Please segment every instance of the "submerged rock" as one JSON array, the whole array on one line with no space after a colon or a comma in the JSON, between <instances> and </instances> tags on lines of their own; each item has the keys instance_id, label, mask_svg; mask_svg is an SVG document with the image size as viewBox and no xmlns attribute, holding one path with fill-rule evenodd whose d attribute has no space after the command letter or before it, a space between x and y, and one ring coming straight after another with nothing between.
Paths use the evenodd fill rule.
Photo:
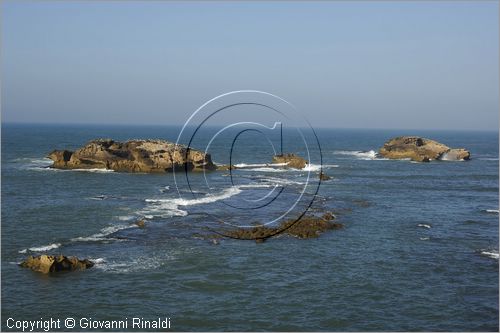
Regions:
<instances>
[{"instance_id":1,"label":"submerged rock","mask_svg":"<svg viewBox=\"0 0 500 333\"><path fill-rule=\"evenodd\" d=\"M432 160L466 160L470 159L470 152L464 149L453 149L443 144L433 140L414 136L400 136L392 139L386 142L383 147L379 150L379 154L385 158L394 159L410 159L419 162L428 162Z\"/></svg>"},{"instance_id":2,"label":"submerged rock","mask_svg":"<svg viewBox=\"0 0 500 333\"><path fill-rule=\"evenodd\" d=\"M19 265L22 267L29 268L34 271L40 272L46 274L56 272L66 271L83 270L93 267L94 263L87 259L80 260L76 257L68 257L61 255L57 256L47 255L41 255L36 257L30 256L24 261Z\"/></svg>"},{"instance_id":3,"label":"submerged rock","mask_svg":"<svg viewBox=\"0 0 500 333\"><path fill-rule=\"evenodd\" d=\"M142 219L138 220L134 223L140 228L144 228L145 226L145 221Z\"/></svg>"},{"instance_id":4,"label":"submerged rock","mask_svg":"<svg viewBox=\"0 0 500 333\"><path fill-rule=\"evenodd\" d=\"M329 180L332 178L323 172L320 172L319 177L319 179L323 181Z\"/></svg>"},{"instance_id":5,"label":"submerged rock","mask_svg":"<svg viewBox=\"0 0 500 333\"><path fill-rule=\"evenodd\" d=\"M312 216L303 216L301 219L297 221L293 219L282 222L278 227L258 226L251 228L241 228L230 230L224 233L227 236L232 238L247 239L253 239L260 243L264 241L265 239L278 234L284 234L303 239L310 238L315 238L327 230L340 229L344 227L341 223L331 222L336 217L331 213L325 213L322 217Z\"/></svg>"},{"instance_id":6,"label":"submerged rock","mask_svg":"<svg viewBox=\"0 0 500 333\"><path fill-rule=\"evenodd\" d=\"M306 166L307 162L307 161L303 158L294 154L285 154L281 155L277 155L273 156L272 163L276 164L277 163L287 163L286 167L289 167L298 169L302 169Z\"/></svg>"},{"instance_id":7,"label":"submerged rock","mask_svg":"<svg viewBox=\"0 0 500 333\"><path fill-rule=\"evenodd\" d=\"M132 140L124 142L119 142L109 139L100 139L91 141L81 148L73 152L66 150L55 150L47 156L54 161L52 167L62 169L106 169L125 172L167 172L175 170L184 170L193 171L206 169L207 170L214 170L216 167L213 163L210 155L200 151L192 149L188 149L184 146L175 144L164 140Z\"/></svg>"}]
</instances>

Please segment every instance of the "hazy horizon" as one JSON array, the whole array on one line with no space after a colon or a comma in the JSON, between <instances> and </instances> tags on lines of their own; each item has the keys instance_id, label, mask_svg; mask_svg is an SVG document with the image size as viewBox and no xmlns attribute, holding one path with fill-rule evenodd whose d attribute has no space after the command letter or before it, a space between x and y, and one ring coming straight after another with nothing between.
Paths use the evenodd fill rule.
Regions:
<instances>
[{"instance_id":1,"label":"hazy horizon","mask_svg":"<svg viewBox=\"0 0 500 333\"><path fill-rule=\"evenodd\" d=\"M225 92L244 89L253 89L273 93L293 103L306 117L315 128L449 130L478 130L499 131L498 2L336 2L209 2L50 2L23 2L3 1L2 6L1 99L2 123L19 123L130 125L180 125L204 102Z\"/></svg>"}]
</instances>

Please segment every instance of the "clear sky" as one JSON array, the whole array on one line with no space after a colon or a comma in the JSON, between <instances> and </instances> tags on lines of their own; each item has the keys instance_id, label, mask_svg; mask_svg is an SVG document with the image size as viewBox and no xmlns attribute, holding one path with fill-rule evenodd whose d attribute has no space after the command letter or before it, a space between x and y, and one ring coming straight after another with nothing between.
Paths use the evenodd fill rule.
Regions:
<instances>
[{"instance_id":1,"label":"clear sky","mask_svg":"<svg viewBox=\"0 0 500 333\"><path fill-rule=\"evenodd\" d=\"M263 90L280 96L296 105L315 127L440 129L474 129L497 130L499 118L499 7L497 1L423 2L392 1L386 2L209 2L141 2L121 1L55 2L2 1L1 100L3 122L32 122L138 124L180 124L204 102L224 92L242 89Z\"/></svg>"}]
</instances>

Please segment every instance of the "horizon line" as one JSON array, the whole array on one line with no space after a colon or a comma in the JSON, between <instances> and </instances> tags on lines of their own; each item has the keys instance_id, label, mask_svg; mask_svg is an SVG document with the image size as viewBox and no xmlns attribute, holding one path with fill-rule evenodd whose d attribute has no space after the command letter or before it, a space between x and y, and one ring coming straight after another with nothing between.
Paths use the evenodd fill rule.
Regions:
<instances>
[{"instance_id":1,"label":"horizon line","mask_svg":"<svg viewBox=\"0 0 500 333\"><path fill-rule=\"evenodd\" d=\"M57 126L103 126L126 127L173 127L182 126L185 124L179 123L166 124L150 123L113 123L103 122L99 123L95 122L40 122L10 121L1 121L1 126L8 125L26 125ZM358 127L340 126L336 127L318 126L312 126L313 129L329 129L352 130L406 130L410 131L414 130L419 131L452 131L475 132L494 132L498 133L500 130L499 128L494 129L460 128L406 128L395 128L373 127ZM215 124L207 127L216 127L219 125Z\"/></svg>"}]
</instances>

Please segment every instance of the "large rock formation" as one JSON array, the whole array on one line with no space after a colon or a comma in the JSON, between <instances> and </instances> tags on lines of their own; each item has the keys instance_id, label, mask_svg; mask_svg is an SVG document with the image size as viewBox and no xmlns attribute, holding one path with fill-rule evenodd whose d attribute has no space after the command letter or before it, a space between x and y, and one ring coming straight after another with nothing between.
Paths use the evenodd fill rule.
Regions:
<instances>
[{"instance_id":1,"label":"large rock formation","mask_svg":"<svg viewBox=\"0 0 500 333\"><path fill-rule=\"evenodd\" d=\"M296 168L297 169L301 169L305 167L307 163L307 161L301 157L294 154L285 154L281 155L277 155L273 156L272 163L286 163L286 167Z\"/></svg>"},{"instance_id":2,"label":"large rock formation","mask_svg":"<svg viewBox=\"0 0 500 333\"><path fill-rule=\"evenodd\" d=\"M65 271L84 270L93 267L94 263L87 259L80 260L76 257L68 257L61 255L57 256L47 255L41 255L36 257L30 256L24 261L19 265L22 267L29 268L34 271L40 272L46 274L56 272Z\"/></svg>"},{"instance_id":3,"label":"large rock formation","mask_svg":"<svg viewBox=\"0 0 500 333\"><path fill-rule=\"evenodd\" d=\"M132 140L124 142L119 142L109 139L100 139L91 141L81 148L74 152L66 150L55 150L47 156L54 161L52 168L69 169L91 169L95 168L126 172L168 172L174 170L204 170L202 169L212 170L216 168L211 159L210 155L203 152L165 141L161 140Z\"/></svg>"},{"instance_id":4,"label":"large rock formation","mask_svg":"<svg viewBox=\"0 0 500 333\"><path fill-rule=\"evenodd\" d=\"M379 154L385 158L396 159L404 159L408 158L414 161L423 162L427 162L431 160L466 160L470 159L470 152L464 149L452 149L441 143L429 139L413 136L400 136L392 139L386 142L383 147L379 150Z\"/></svg>"}]
</instances>

